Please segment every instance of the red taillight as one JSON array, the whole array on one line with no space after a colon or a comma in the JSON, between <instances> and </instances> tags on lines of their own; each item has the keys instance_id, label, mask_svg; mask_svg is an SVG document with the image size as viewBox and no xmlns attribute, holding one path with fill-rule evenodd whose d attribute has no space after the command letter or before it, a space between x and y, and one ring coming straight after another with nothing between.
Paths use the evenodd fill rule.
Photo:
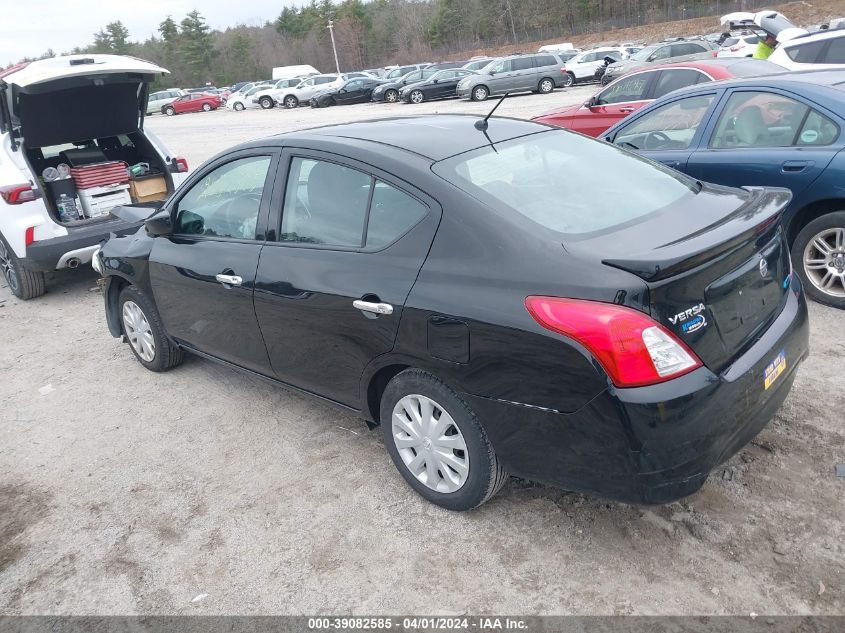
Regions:
<instances>
[{"instance_id":1,"label":"red taillight","mask_svg":"<svg viewBox=\"0 0 845 633\"><path fill-rule=\"evenodd\" d=\"M10 185L0 187L0 195L7 204L19 204L32 201L36 199L36 192L30 183L22 183L24 184Z\"/></svg>"},{"instance_id":2,"label":"red taillight","mask_svg":"<svg viewBox=\"0 0 845 633\"><path fill-rule=\"evenodd\" d=\"M525 301L526 309L542 327L574 339L583 345L604 368L614 385L622 388L656 384L685 374L703 365L694 353L665 328L645 314L627 307L602 302L530 295Z\"/></svg>"},{"instance_id":3,"label":"red taillight","mask_svg":"<svg viewBox=\"0 0 845 633\"><path fill-rule=\"evenodd\" d=\"M183 157L175 157L173 160L177 173L184 173L188 172L189 168L187 160Z\"/></svg>"},{"instance_id":4,"label":"red taillight","mask_svg":"<svg viewBox=\"0 0 845 633\"><path fill-rule=\"evenodd\" d=\"M25 245L28 246L32 244L35 241L34 236L34 227L28 227L25 232Z\"/></svg>"},{"instance_id":5,"label":"red taillight","mask_svg":"<svg viewBox=\"0 0 845 633\"><path fill-rule=\"evenodd\" d=\"M560 72L561 70L561 73L565 74L567 71L566 67L564 66L565 67L561 67Z\"/></svg>"}]
</instances>

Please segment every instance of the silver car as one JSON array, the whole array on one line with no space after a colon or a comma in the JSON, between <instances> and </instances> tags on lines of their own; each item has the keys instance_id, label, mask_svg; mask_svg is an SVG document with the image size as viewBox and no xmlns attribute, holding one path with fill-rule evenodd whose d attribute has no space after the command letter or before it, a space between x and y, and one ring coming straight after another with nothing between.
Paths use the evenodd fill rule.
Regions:
<instances>
[{"instance_id":1,"label":"silver car","mask_svg":"<svg viewBox=\"0 0 845 633\"><path fill-rule=\"evenodd\" d=\"M531 91L546 94L564 85L563 62L557 54L547 53L534 53L536 54L515 55L504 57L480 70L475 74L465 78L457 85L457 96L468 97L475 101L484 101L488 96Z\"/></svg>"}]
</instances>

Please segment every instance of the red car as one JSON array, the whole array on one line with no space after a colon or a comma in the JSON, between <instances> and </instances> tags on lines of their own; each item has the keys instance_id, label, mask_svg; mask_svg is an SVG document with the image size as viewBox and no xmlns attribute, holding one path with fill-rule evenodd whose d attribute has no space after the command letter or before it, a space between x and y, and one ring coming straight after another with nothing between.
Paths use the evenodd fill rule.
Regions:
<instances>
[{"instance_id":1,"label":"red car","mask_svg":"<svg viewBox=\"0 0 845 633\"><path fill-rule=\"evenodd\" d=\"M720 58L647 67L627 74L609 84L585 103L554 110L535 117L535 121L573 130L592 137L597 137L623 118L670 92L694 84L730 78L756 76L784 72L783 68L767 61L745 58Z\"/></svg>"},{"instance_id":2,"label":"red car","mask_svg":"<svg viewBox=\"0 0 845 633\"><path fill-rule=\"evenodd\" d=\"M162 112L169 116L182 113L203 111L207 112L219 108L222 103L221 98L217 95L202 93L192 93L181 97L163 107Z\"/></svg>"}]
</instances>

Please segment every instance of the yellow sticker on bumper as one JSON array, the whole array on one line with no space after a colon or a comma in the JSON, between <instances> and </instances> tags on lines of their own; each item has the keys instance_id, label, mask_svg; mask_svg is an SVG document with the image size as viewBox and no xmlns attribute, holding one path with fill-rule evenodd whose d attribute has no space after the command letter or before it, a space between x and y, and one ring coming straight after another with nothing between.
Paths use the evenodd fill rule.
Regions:
<instances>
[{"instance_id":1,"label":"yellow sticker on bumper","mask_svg":"<svg viewBox=\"0 0 845 633\"><path fill-rule=\"evenodd\" d=\"M778 377L783 373L786 368L786 362L785 353L782 349L777 357L768 365L764 371L764 384L765 390L768 390Z\"/></svg>"}]
</instances>

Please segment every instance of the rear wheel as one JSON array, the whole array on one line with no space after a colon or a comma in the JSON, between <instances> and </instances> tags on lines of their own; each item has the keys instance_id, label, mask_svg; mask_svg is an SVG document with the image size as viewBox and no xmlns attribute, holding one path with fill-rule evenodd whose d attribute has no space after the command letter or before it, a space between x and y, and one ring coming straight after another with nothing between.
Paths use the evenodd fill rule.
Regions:
<instances>
[{"instance_id":1,"label":"rear wheel","mask_svg":"<svg viewBox=\"0 0 845 633\"><path fill-rule=\"evenodd\" d=\"M483 101L487 99L489 95L489 91L487 87L482 85L480 85L473 88L472 93L472 101Z\"/></svg>"},{"instance_id":2,"label":"rear wheel","mask_svg":"<svg viewBox=\"0 0 845 633\"><path fill-rule=\"evenodd\" d=\"M567 72L563 79L563 87L570 87L574 85L575 81L575 78L572 72Z\"/></svg>"},{"instance_id":3,"label":"rear wheel","mask_svg":"<svg viewBox=\"0 0 845 633\"><path fill-rule=\"evenodd\" d=\"M845 310L845 210L826 214L810 222L800 231L793 244L791 254L794 268L803 282L806 293L817 302Z\"/></svg>"},{"instance_id":4,"label":"rear wheel","mask_svg":"<svg viewBox=\"0 0 845 633\"><path fill-rule=\"evenodd\" d=\"M268 96L263 96L259 102L260 106L264 109L270 109L274 107L275 103L272 98Z\"/></svg>"},{"instance_id":5,"label":"rear wheel","mask_svg":"<svg viewBox=\"0 0 845 633\"><path fill-rule=\"evenodd\" d=\"M385 98L384 96L386 102L393 103L397 102L399 98L399 94L397 90L393 89L390 89L385 92Z\"/></svg>"},{"instance_id":6,"label":"rear wheel","mask_svg":"<svg viewBox=\"0 0 845 633\"><path fill-rule=\"evenodd\" d=\"M237 102L233 105L233 109L236 111L240 111L244 110L245 106L241 102Z\"/></svg>"},{"instance_id":7,"label":"rear wheel","mask_svg":"<svg viewBox=\"0 0 845 633\"><path fill-rule=\"evenodd\" d=\"M419 90L415 90L410 93L409 97L409 101L415 104L419 104L423 102L425 98L423 93Z\"/></svg>"},{"instance_id":8,"label":"rear wheel","mask_svg":"<svg viewBox=\"0 0 845 633\"><path fill-rule=\"evenodd\" d=\"M287 95L284 100L284 106L289 109L293 109L299 107L299 101L297 97L293 95Z\"/></svg>"},{"instance_id":9,"label":"rear wheel","mask_svg":"<svg viewBox=\"0 0 845 633\"><path fill-rule=\"evenodd\" d=\"M15 254L2 237L0 237L0 272L14 295L21 300L28 300L42 296L45 292L45 280L44 273L29 270L25 268Z\"/></svg>"},{"instance_id":10,"label":"rear wheel","mask_svg":"<svg viewBox=\"0 0 845 633\"><path fill-rule=\"evenodd\" d=\"M144 367L155 372L166 371L180 364L183 359L182 351L171 342L167 336L155 307L145 294L134 286L128 286L121 291L119 299L120 314L123 331L135 356Z\"/></svg>"},{"instance_id":11,"label":"rear wheel","mask_svg":"<svg viewBox=\"0 0 845 633\"><path fill-rule=\"evenodd\" d=\"M539 83L538 87L538 91L542 94L547 94L551 93L554 89L554 82L548 78L543 78Z\"/></svg>"},{"instance_id":12,"label":"rear wheel","mask_svg":"<svg viewBox=\"0 0 845 633\"><path fill-rule=\"evenodd\" d=\"M175 114L175 109L171 106L166 106L163 111L165 115L170 116L176 115Z\"/></svg>"},{"instance_id":13,"label":"rear wheel","mask_svg":"<svg viewBox=\"0 0 845 633\"><path fill-rule=\"evenodd\" d=\"M506 481L507 475L497 458L484 430L471 407L454 391L434 376L421 370L410 369L402 372L392 379L386 388L381 402L380 417L386 448L401 475L416 492L431 502L451 510L469 510L482 504L492 497Z\"/></svg>"},{"instance_id":14,"label":"rear wheel","mask_svg":"<svg viewBox=\"0 0 845 633\"><path fill-rule=\"evenodd\" d=\"M202 110L205 112L208 112L212 110L212 106L208 103L204 103L202 106Z\"/></svg>"}]
</instances>

